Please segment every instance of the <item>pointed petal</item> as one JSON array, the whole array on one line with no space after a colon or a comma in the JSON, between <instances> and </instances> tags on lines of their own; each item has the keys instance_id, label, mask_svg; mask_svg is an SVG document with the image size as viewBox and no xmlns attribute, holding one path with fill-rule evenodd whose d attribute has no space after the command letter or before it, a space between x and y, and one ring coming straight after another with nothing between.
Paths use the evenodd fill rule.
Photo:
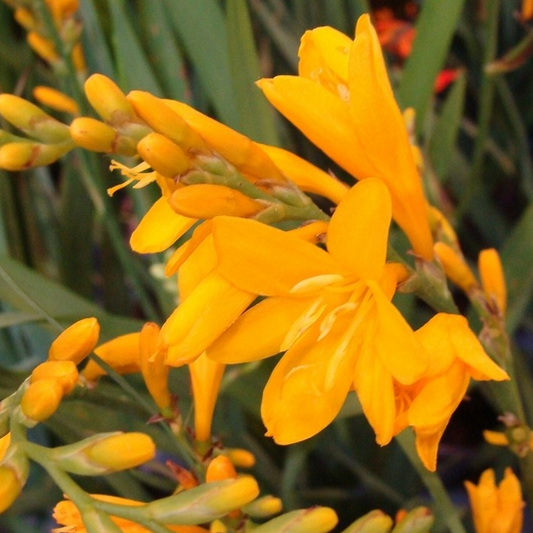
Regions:
<instances>
[{"instance_id":1,"label":"pointed petal","mask_svg":"<svg viewBox=\"0 0 533 533\"><path fill-rule=\"evenodd\" d=\"M161 197L152 206L142 219L130 238L130 244L133 250L139 253L155 253L163 251L170 247L175 241L189 230L194 224L196 220L177 214L170 206L166 197Z\"/></svg>"},{"instance_id":2,"label":"pointed petal","mask_svg":"<svg viewBox=\"0 0 533 533\"><path fill-rule=\"evenodd\" d=\"M405 385L412 384L424 375L428 367L429 356L423 345L419 342L411 328L397 309L385 296L378 284L372 281L368 281L368 285L373 295L376 306L377 314L376 318L377 327L374 344L383 364L396 380Z\"/></svg>"},{"instance_id":3,"label":"pointed petal","mask_svg":"<svg viewBox=\"0 0 533 533\"><path fill-rule=\"evenodd\" d=\"M263 150L267 153L274 162L289 179L304 191L320 195L329 199L337 205L346 194L349 189L348 186L332 175L320 169L307 161L288 151L277 147L266 145L260 145Z\"/></svg>"},{"instance_id":4,"label":"pointed petal","mask_svg":"<svg viewBox=\"0 0 533 533\"><path fill-rule=\"evenodd\" d=\"M428 260L433 256L432 241L426 214L426 202L402 115L394 98L377 36L368 16L361 16L358 22L355 39L352 46L349 68L350 87L349 116L352 126L358 137L358 146L366 156L360 163L370 162L357 177L361 178L372 176L383 179L391 191L394 217L409 237L416 251Z\"/></svg>"},{"instance_id":5,"label":"pointed petal","mask_svg":"<svg viewBox=\"0 0 533 533\"><path fill-rule=\"evenodd\" d=\"M444 432L444 428L440 431L427 435L422 435L416 434L416 447L417 453L422 462L427 469L432 472L436 471L438 448L441 438Z\"/></svg>"},{"instance_id":6,"label":"pointed petal","mask_svg":"<svg viewBox=\"0 0 533 533\"><path fill-rule=\"evenodd\" d=\"M376 434L376 442L382 446L390 442L394 433L394 424L396 412L394 390L392 377L383 364L372 340L371 329L367 329L356 363L354 378L354 386L366 418Z\"/></svg>"},{"instance_id":7,"label":"pointed petal","mask_svg":"<svg viewBox=\"0 0 533 533\"><path fill-rule=\"evenodd\" d=\"M268 296L281 296L290 294L291 289L300 281L320 275L335 273L342 273L333 258L321 249L290 234L255 221L229 217L218 217L213 220L213 235L218 256L220 273L235 285L246 291Z\"/></svg>"},{"instance_id":8,"label":"pointed petal","mask_svg":"<svg viewBox=\"0 0 533 533\"><path fill-rule=\"evenodd\" d=\"M166 363L172 366L178 366L192 361L205 351L218 336L229 327L254 299L254 295L236 288L214 271L205 278L197 286L169 317L161 329L161 339L163 343L169 346Z\"/></svg>"},{"instance_id":9,"label":"pointed petal","mask_svg":"<svg viewBox=\"0 0 533 533\"><path fill-rule=\"evenodd\" d=\"M348 193L336 209L331 219L327 236L327 249L339 263L360 278L379 280L382 276L386 258L389 228L391 220L391 202L389 193L382 181L370 178L355 185Z\"/></svg>"},{"instance_id":10,"label":"pointed petal","mask_svg":"<svg viewBox=\"0 0 533 533\"><path fill-rule=\"evenodd\" d=\"M466 392L470 379L464 364L457 360L446 373L434 379L428 380L414 399L409 409L408 415L409 425L414 426L417 432L427 434L444 429L453 413L462 400Z\"/></svg>"},{"instance_id":11,"label":"pointed petal","mask_svg":"<svg viewBox=\"0 0 533 533\"><path fill-rule=\"evenodd\" d=\"M276 354L281 351L281 345L288 331L309 304L309 300L289 298L273 297L264 300L247 311L236 320L207 350L208 357L216 361L231 364L259 360Z\"/></svg>"},{"instance_id":12,"label":"pointed petal","mask_svg":"<svg viewBox=\"0 0 533 533\"><path fill-rule=\"evenodd\" d=\"M272 373L264 390L261 411L263 420L267 428L267 435L271 435L278 444L291 444L314 436L332 422L340 410L350 389L353 373L353 354L348 354L331 365L330 354L334 352L338 343L338 335L329 335L320 341L316 342L318 327L316 323L304 336L300 338L282 358ZM327 386L325 377L335 385Z\"/></svg>"}]
</instances>

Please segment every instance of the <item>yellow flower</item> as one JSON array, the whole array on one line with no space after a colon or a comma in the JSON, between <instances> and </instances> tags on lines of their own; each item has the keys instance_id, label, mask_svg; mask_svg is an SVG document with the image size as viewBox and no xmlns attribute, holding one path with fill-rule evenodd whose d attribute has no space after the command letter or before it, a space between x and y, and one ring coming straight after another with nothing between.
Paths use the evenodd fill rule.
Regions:
<instances>
[{"instance_id":1,"label":"yellow flower","mask_svg":"<svg viewBox=\"0 0 533 533\"><path fill-rule=\"evenodd\" d=\"M359 179L377 177L385 182L391 194L394 218L407 234L416 253L429 260L433 257L432 240L427 217L424 194L402 115L394 99L377 36L368 15L364 15L358 20L355 41L330 27L323 27L304 33L300 48L299 76L279 76L273 79L264 79L257 83L272 104L313 142L342 167Z\"/></svg>"},{"instance_id":2,"label":"yellow flower","mask_svg":"<svg viewBox=\"0 0 533 533\"><path fill-rule=\"evenodd\" d=\"M208 356L221 362L232 363L259 359L287 350L272 373L263 394L262 415L269 434L279 443L288 444L314 436L335 418L351 388L356 389L364 411L375 431L380 444L387 444L393 436L395 413L394 382L410 385L424 376L428 363L427 354L404 319L390 301L395 290L397 270L394 266L385 264L391 209L389 193L381 180L369 179L354 186L343 199L333 215L327 231L327 252L288 233L248 220L220 217L213 220L213 232L219 263L217 271L237 288L268 297L247 312L208 348Z\"/></svg>"},{"instance_id":3,"label":"yellow flower","mask_svg":"<svg viewBox=\"0 0 533 533\"><path fill-rule=\"evenodd\" d=\"M496 487L494 470L490 469L483 472L477 485L467 481L465 484L470 500L476 533L518 533L522 532L523 512L524 505L519 481L510 468L506 468L503 481Z\"/></svg>"},{"instance_id":4,"label":"yellow flower","mask_svg":"<svg viewBox=\"0 0 533 533\"><path fill-rule=\"evenodd\" d=\"M479 341L469 327L465 317L440 313L414 333L427 352L431 355L427 371L421 380L407 387L397 384L396 390L397 406L396 434L409 425L414 428L416 435L416 445L418 454L425 466L432 471L436 470L437 450L439 442L451 416L465 395L471 378L478 380L495 380L499 381L509 379L509 375L488 357Z\"/></svg>"},{"instance_id":5,"label":"yellow flower","mask_svg":"<svg viewBox=\"0 0 533 533\"><path fill-rule=\"evenodd\" d=\"M96 318L92 317L80 320L70 326L61 333L53 342L50 347L48 357L49 361L71 361L77 365L87 356L92 352L98 340L100 331L100 327Z\"/></svg>"}]
</instances>

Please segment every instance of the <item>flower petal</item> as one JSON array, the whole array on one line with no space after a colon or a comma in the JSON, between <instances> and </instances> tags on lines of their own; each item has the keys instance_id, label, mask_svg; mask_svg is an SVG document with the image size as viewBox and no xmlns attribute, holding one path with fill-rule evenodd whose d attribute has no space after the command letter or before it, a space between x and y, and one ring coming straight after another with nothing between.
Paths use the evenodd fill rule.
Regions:
<instances>
[{"instance_id":1,"label":"flower petal","mask_svg":"<svg viewBox=\"0 0 533 533\"><path fill-rule=\"evenodd\" d=\"M373 341L376 347L376 352L387 369L398 382L405 385L412 384L424 375L428 367L429 356L423 345L419 342L411 328L397 309L385 296L378 284L373 281L368 281L368 286L373 295L377 311L377 329Z\"/></svg>"},{"instance_id":2,"label":"flower petal","mask_svg":"<svg viewBox=\"0 0 533 533\"><path fill-rule=\"evenodd\" d=\"M317 342L318 325L316 324L291 347L276 366L264 390L261 411L264 422L267 428L267 435L272 436L278 444L290 444L312 437L331 423L340 410L350 389L353 373L353 353L339 359L332 367L329 355L335 351L339 336L345 324L339 319L337 335L328 335ZM326 376L335 386L327 387Z\"/></svg>"},{"instance_id":3,"label":"flower petal","mask_svg":"<svg viewBox=\"0 0 533 533\"><path fill-rule=\"evenodd\" d=\"M229 217L218 217L213 220L213 235L218 256L220 273L237 287L256 294L270 296L282 296L290 294L291 289L300 281L320 275L343 272L331 256L317 247L290 234L255 221Z\"/></svg>"},{"instance_id":4,"label":"flower petal","mask_svg":"<svg viewBox=\"0 0 533 533\"><path fill-rule=\"evenodd\" d=\"M163 343L169 346L166 361L166 365L177 366L191 362L204 352L221 333L230 326L254 299L255 295L237 288L232 285L214 270L204 279L197 286L169 317L161 329L161 339Z\"/></svg>"},{"instance_id":5,"label":"flower petal","mask_svg":"<svg viewBox=\"0 0 533 533\"><path fill-rule=\"evenodd\" d=\"M391 220L391 202L389 193L382 181L375 179L368 179L353 186L337 207L331 219L327 235L327 249L339 263L360 278L379 280L382 276L386 258L389 228Z\"/></svg>"},{"instance_id":6,"label":"flower petal","mask_svg":"<svg viewBox=\"0 0 533 533\"><path fill-rule=\"evenodd\" d=\"M207 356L217 362L232 364L259 360L276 354L280 352L282 343L288 331L296 320L305 310L309 304L309 300L292 298L272 297L264 300L245 312L207 349Z\"/></svg>"},{"instance_id":7,"label":"flower petal","mask_svg":"<svg viewBox=\"0 0 533 533\"><path fill-rule=\"evenodd\" d=\"M166 197L161 197L152 206L142 219L130 238L130 244L133 250L139 253L155 253L163 251L170 247L176 240L184 234L196 223L196 219L192 219L178 214L171 208Z\"/></svg>"},{"instance_id":8,"label":"flower petal","mask_svg":"<svg viewBox=\"0 0 533 533\"><path fill-rule=\"evenodd\" d=\"M436 470L438 447L441 438L444 432L444 428L440 431L427 435L423 434L423 435L416 434L416 447L417 453L422 462L427 469L432 472Z\"/></svg>"}]
</instances>

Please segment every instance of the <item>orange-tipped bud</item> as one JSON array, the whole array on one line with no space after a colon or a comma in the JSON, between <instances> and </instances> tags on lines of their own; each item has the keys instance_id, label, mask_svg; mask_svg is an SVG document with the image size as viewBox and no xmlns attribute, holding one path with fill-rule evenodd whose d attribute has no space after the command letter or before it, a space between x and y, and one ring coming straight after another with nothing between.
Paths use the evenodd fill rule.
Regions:
<instances>
[{"instance_id":1,"label":"orange-tipped bud","mask_svg":"<svg viewBox=\"0 0 533 533\"><path fill-rule=\"evenodd\" d=\"M243 217L252 217L266 208L265 204L256 201L250 198L239 191L222 185L206 184L199 184L184 187L176 190L169 199L170 206L178 213L191 218L210 219L216 216L223 215Z\"/></svg>"},{"instance_id":2,"label":"orange-tipped bud","mask_svg":"<svg viewBox=\"0 0 533 533\"><path fill-rule=\"evenodd\" d=\"M101 345L94 349L95 354L120 374L135 373L140 372L139 357L139 346L140 333L133 333L117 337ZM94 361L90 360L81 373L88 381L95 381L107 372Z\"/></svg>"},{"instance_id":3,"label":"orange-tipped bud","mask_svg":"<svg viewBox=\"0 0 533 533\"><path fill-rule=\"evenodd\" d=\"M282 503L281 499L270 495L261 497L242 508L242 511L246 514L254 518L266 518L280 513L282 509Z\"/></svg>"},{"instance_id":4,"label":"orange-tipped bud","mask_svg":"<svg viewBox=\"0 0 533 533\"><path fill-rule=\"evenodd\" d=\"M161 411L165 411L171 408L172 399L168 387L168 381L169 367L164 363L165 353L158 349L160 328L154 323L146 323L140 334L139 363L145 383L150 394Z\"/></svg>"},{"instance_id":5,"label":"orange-tipped bud","mask_svg":"<svg viewBox=\"0 0 533 533\"><path fill-rule=\"evenodd\" d=\"M101 74L94 74L89 77L85 83L85 93L91 105L104 121L117 126L121 125L125 122L136 121L137 118L131 105L124 94L120 89L112 80Z\"/></svg>"},{"instance_id":6,"label":"orange-tipped bud","mask_svg":"<svg viewBox=\"0 0 533 533\"><path fill-rule=\"evenodd\" d=\"M38 22L30 10L25 8L17 8L14 13L14 17L18 24L20 24L28 33L36 29L38 25Z\"/></svg>"},{"instance_id":7,"label":"orange-tipped bud","mask_svg":"<svg viewBox=\"0 0 533 533\"><path fill-rule=\"evenodd\" d=\"M47 86L36 86L33 90L33 97L40 103L57 111L77 115L79 112L78 106L74 100L62 92Z\"/></svg>"},{"instance_id":8,"label":"orange-tipped bud","mask_svg":"<svg viewBox=\"0 0 533 533\"><path fill-rule=\"evenodd\" d=\"M483 290L488 300L496 304L502 316L505 315L507 300L507 289L502 264L498 252L494 249L486 249L481 251L478 258L478 266Z\"/></svg>"},{"instance_id":9,"label":"orange-tipped bud","mask_svg":"<svg viewBox=\"0 0 533 533\"><path fill-rule=\"evenodd\" d=\"M104 468L109 472L114 472L136 467L154 458L156 449L153 440L147 435L143 433L131 432L111 436L98 442L85 451L85 454L90 461Z\"/></svg>"},{"instance_id":10,"label":"orange-tipped bud","mask_svg":"<svg viewBox=\"0 0 533 533\"><path fill-rule=\"evenodd\" d=\"M257 533L275 533L281 531L290 531L294 533L326 533L332 530L336 525L338 521L336 513L331 509L327 507L316 507L293 511L282 515L263 524L257 528Z\"/></svg>"},{"instance_id":11,"label":"orange-tipped bud","mask_svg":"<svg viewBox=\"0 0 533 533\"><path fill-rule=\"evenodd\" d=\"M6 120L32 137L46 143L57 143L69 140L70 138L69 128L43 111L35 105L20 97L10 94L0 94L0 113Z\"/></svg>"},{"instance_id":12,"label":"orange-tipped bud","mask_svg":"<svg viewBox=\"0 0 533 533\"><path fill-rule=\"evenodd\" d=\"M194 130L175 112L160 99L147 92L139 91L132 91L127 96L128 100L134 108L136 113L151 127L157 132L167 137L186 151L205 153L209 152L205 143L198 133Z\"/></svg>"},{"instance_id":13,"label":"orange-tipped bud","mask_svg":"<svg viewBox=\"0 0 533 533\"><path fill-rule=\"evenodd\" d=\"M458 286L466 293L478 286L477 282L471 270L462 256L451 247L442 242L435 243L434 250L436 255L440 261L447 277Z\"/></svg>"},{"instance_id":14,"label":"orange-tipped bud","mask_svg":"<svg viewBox=\"0 0 533 533\"><path fill-rule=\"evenodd\" d=\"M74 147L74 143L71 140L56 144L45 144L29 142L14 142L8 143L0 147L0 168L12 171L21 171L40 166L46 166L56 161Z\"/></svg>"},{"instance_id":15,"label":"orange-tipped bud","mask_svg":"<svg viewBox=\"0 0 533 533\"><path fill-rule=\"evenodd\" d=\"M63 394L68 394L72 391L78 380L79 375L75 363L66 359L65 361L47 361L37 366L32 372L30 382L33 383L43 379L57 379L62 386L63 390Z\"/></svg>"},{"instance_id":16,"label":"orange-tipped bud","mask_svg":"<svg viewBox=\"0 0 533 533\"><path fill-rule=\"evenodd\" d=\"M219 455L211 460L207 468L206 475L206 482L221 481L219 480L235 478L237 477L237 473L233 464L228 457L223 455Z\"/></svg>"},{"instance_id":17,"label":"orange-tipped bud","mask_svg":"<svg viewBox=\"0 0 533 533\"><path fill-rule=\"evenodd\" d=\"M29 45L37 55L39 55L43 60L52 65L60 61L60 57L57 52L52 41L43 37L36 32L33 31L27 34L27 41Z\"/></svg>"},{"instance_id":18,"label":"orange-tipped bud","mask_svg":"<svg viewBox=\"0 0 533 533\"><path fill-rule=\"evenodd\" d=\"M88 355L92 352L98 341L100 330L100 325L95 317L80 320L69 327L60 334L53 342L50 348L48 357L50 361L71 361L77 365Z\"/></svg>"},{"instance_id":19,"label":"orange-tipped bud","mask_svg":"<svg viewBox=\"0 0 533 533\"><path fill-rule=\"evenodd\" d=\"M130 138L122 135L110 126L98 120L86 117L81 117L75 119L70 126L70 132L77 145L90 151L108 153L114 153L122 155L131 156L136 155L136 140Z\"/></svg>"},{"instance_id":20,"label":"orange-tipped bud","mask_svg":"<svg viewBox=\"0 0 533 533\"><path fill-rule=\"evenodd\" d=\"M192 167L192 162L185 152L176 144L163 135L158 133L150 133L139 142L137 146L137 150L139 154L152 168L165 177L172 178L183 173Z\"/></svg>"},{"instance_id":21,"label":"orange-tipped bud","mask_svg":"<svg viewBox=\"0 0 533 533\"><path fill-rule=\"evenodd\" d=\"M22 411L30 421L31 423L40 422L48 418L53 415L59 406L63 397L63 384L57 379L51 377L46 379L42 379L30 384L24 393L21 400L21 407Z\"/></svg>"}]
</instances>

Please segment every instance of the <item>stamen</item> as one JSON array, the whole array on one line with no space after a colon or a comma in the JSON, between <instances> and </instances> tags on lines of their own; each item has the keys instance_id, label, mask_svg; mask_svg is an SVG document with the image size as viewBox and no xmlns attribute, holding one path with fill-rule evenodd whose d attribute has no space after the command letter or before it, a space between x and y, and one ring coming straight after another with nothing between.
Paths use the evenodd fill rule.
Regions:
<instances>
[{"instance_id":1,"label":"stamen","mask_svg":"<svg viewBox=\"0 0 533 533\"><path fill-rule=\"evenodd\" d=\"M291 288L290 293L293 294L302 294L314 292L334 283L340 282L344 280L343 276L339 274L324 274L305 279L299 282Z\"/></svg>"},{"instance_id":2,"label":"stamen","mask_svg":"<svg viewBox=\"0 0 533 533\"><path fill-rule=\"evenodd\" d=\"M280 351L287 351L297 339L319 319L326 307L326 305L322 304L322 298L318 297L311 305L293 324L287 333L280 347Z\"/></svg>"}]
</instances>

